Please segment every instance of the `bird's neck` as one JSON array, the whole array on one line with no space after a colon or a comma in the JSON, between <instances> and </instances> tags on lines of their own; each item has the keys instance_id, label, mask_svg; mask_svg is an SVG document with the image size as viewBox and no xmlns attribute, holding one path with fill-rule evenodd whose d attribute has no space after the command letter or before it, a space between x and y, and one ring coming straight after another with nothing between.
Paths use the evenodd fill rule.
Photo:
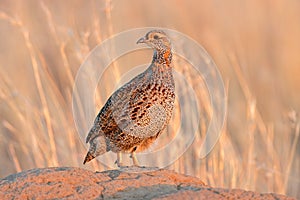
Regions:
<instances>
[{"instance_id":1,"label":"bird's neck","mask_svg":"<svg viewBox=\"0 0 300 200\"><path fill-rule=\"evenodd\" d=\"M161 64L165 65L169 67L171 63L172 59L172 54L171 49L165 49L163 50L158 50L160 51L155 50L154 53L153 60L152 62L154 63Z\"/></svg>"},{"instance_id":2,"label":"bird's neck","mask_svg":"<svg viewBox=\"0 0 300 200\"><path fill-rule=\"evenodd\" d=\"M154 54L152 64L149 68L149 69L151 73L151 78L155 83L156 84L162 83L165 84L173 85L174 83L172 71L173 71L171 66L172 54L170 49L163 51L155 51ZM164 80L164 82L161 81Z\"/></svg>"}]
</instances>

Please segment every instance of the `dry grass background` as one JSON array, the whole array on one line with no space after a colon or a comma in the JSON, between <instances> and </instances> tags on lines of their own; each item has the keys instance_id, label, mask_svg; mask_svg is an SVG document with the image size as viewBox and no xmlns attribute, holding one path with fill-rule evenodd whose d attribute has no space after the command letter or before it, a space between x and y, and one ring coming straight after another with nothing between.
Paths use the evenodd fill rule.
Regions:
<instances>
[{"instance_id":1,"label":"dry grass background","mask_svg":"<svg viewBox=\"0 0 300 200\"><path fill-rule=\"evenodd\" d=\"M299 142L300 78L300 2L296 0L260 0L198 1L160 0L146 1L133 0L113 1L39 1L35 0L21 1L1 0L0 5L0 160L0 177L31 168L53 166L77 166L93 169L102 170L106 168L96 161L86 166L81 165L86 151L77 134L72 116L72 89L76 73L84 59L97 44L114 34L134 27L157 26L178 30L192 37L206 48L218 66L225 82L228 95L228 115L225 128L215 148L205 159L199 160L195 158L195 152L201 140L200 136L187 152L169 168L184 173L196 175L211 186L249 189L261 192L274 192L291 195L300 198L300 146ZM208 111L203 113L199 130L205 131L209 115ZM106 92L103 98L113 90L103 83L100 87ZM204 96L200 101L203 108L207 107ZM99 109L105 100L103 99L95 105ZM120 71L115 70L112 74L118 78ZM195 80L191 79L195 85L199 83ZM175 126L178 119L174 116ZM186 72L186 77L192 75Z\"/></svg>"}]
</instances>

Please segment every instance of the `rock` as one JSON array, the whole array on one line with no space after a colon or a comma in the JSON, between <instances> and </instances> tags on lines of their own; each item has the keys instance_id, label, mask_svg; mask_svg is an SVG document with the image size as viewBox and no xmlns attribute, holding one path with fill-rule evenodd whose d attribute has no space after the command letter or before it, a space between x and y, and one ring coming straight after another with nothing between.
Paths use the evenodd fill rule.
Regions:
<instances>
[{"instance_id":1,"label":"rock","mask_svg":"<svg viewBox=\"0 0 300 200\"><path fill-rule=\"evenodd\" d=\"M0 181L0 199L166 199L170 199L174 200L179 199L275 199L282 199L291 200L293 198L282 195L274 194L262 194L254 192L237 189L228 189L212 188L206 185L197 178L176 173L172 171L162 169L140 168L126 168L123 170L112 170L101 172L93 172L79 168L74 168L59 167L53 168L34 169L11 175L1 180Z\"/></svg>"}]
</instances>

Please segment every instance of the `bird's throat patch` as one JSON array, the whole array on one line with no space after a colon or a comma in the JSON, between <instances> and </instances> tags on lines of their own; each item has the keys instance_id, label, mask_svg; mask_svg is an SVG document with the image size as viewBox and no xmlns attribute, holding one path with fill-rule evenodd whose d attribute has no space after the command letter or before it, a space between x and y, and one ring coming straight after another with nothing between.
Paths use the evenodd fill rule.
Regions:
<instances>
[{"instance_id":1,"label":"bird's throat patch","mask_svg":"<svg viewBox=\"0 0 300 200\"><path fill-rule=\"evenodd\" d=\"M165 60L167 65L170 65L170 57L169 59L171 51L168 49L168 51L167 49L163 55L164 59Z\"/></svg>"}]
</instances>

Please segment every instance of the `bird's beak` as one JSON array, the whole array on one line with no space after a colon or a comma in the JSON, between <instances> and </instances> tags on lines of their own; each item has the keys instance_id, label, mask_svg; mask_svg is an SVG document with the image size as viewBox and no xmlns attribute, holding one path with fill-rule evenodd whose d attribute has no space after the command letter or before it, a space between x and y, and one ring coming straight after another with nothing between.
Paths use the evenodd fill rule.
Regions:
<instances>
[{"instance_id":1,"label":"bird's beak","mask_svg":"<svg viewBox=\"0 0 300 200\"><path fill-rule=\"evenodd\" d=\"M140 38L136 43L138 44L141 43L145 43L146 41L145 37Z\"/></svg>"}]
</instances>

